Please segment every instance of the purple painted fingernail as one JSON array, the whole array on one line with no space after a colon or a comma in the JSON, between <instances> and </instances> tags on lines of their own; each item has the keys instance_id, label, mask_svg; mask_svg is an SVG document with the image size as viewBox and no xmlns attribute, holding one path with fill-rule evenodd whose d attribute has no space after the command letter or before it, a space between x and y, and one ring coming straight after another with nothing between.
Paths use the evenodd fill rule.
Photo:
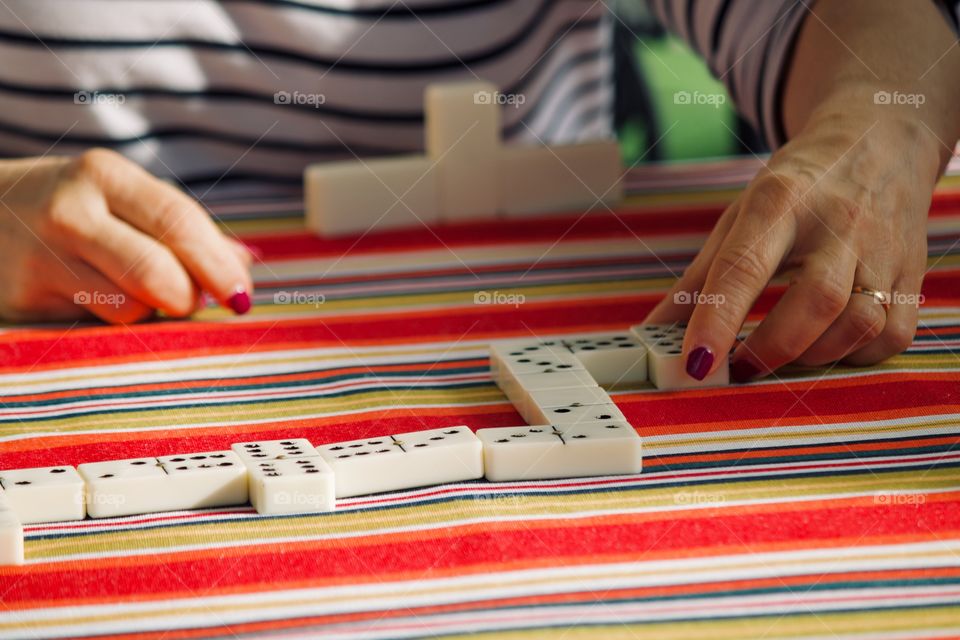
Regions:
<instances>
[{"instance_id":1,"label":"purple painted fingernail","mask_svg":"<svg viewBox=\"0 0 960 640\"><path fill-rule=\"evenodd\" d=\"M686 365L686 371L690 376L699 381L703 380L709 372L714 362L714 354L709 348L701 346L696 348L689 354Z\"/></svg>"},{"instance_id":2,"label":"purple painted fingernail","mask_svg":"<svg viewBox=\"0 0 960 640\"><path fill-rule=\"evenodd\" d=\"M227 301L228 305L236 314L241 315L247 313L251 307L251 298L247 291L241 287L237 287L234 294Z\"/></svg>"},{"instance_id":3,"label":"purple painted fingernail","mask_svg":"<svg viewBox=\"0 0 960 640\"><path fill-rule=\"evenodd\" d=\"M730 375L732 380L737 383L743 383L748 382L760 374L761 370L752 363L748 359L744 358L731 363L730 368Z\"/></svg>"}]
</instances>

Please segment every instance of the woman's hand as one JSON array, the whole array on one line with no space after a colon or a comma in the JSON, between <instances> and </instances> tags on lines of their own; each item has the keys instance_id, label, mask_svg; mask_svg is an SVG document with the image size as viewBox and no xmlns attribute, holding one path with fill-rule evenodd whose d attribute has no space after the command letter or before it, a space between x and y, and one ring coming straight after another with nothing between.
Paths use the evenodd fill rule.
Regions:
<instances>
[{"instance_id":1,"label":"woman's hand","mask_svg":"<svg viewBox=\"0 0 960 640\"><path fill-rule=\"evenodd\" d=\"M147 318L158 309L172 316L188 316L200 303L200 290L206 290L222 304L241 314L249 309L252 284L249 272L250 256L243 246L225 237L195 200L116 153L105 149L93 149L74 159L58 157L0 161L0 282L0 317L15 321L79 319L93 314L108 322L127 323Z\"/></svg>"},{"instance_id":2,"label":"woman's hand","mask_svg":"<svg viewBox=\"0 0 960 640\"><path fill-rule=\"evenodd\" d=\"M841 360L854 364L872 364L904 350L913 340L917 319L917 304L926 263L926 217L939 168L938 141L922 125L906 120L879 118L869 109L859 114L847 112L823 115L772 157L769 164L722 216L698 256L645 322L658 324L689 320L684 347L690 375L701 380L712 370L719 354L728 354L753 303L777 273L790 272L789 288L752 334L737 348L731 362L733 378L741 382L770 372L791 361L815 366ZM855 285L885 293L893 300L888 311L871 296L850 294ZM693 296L702 302L694 306L686 302Z\"/></svg>"},{"instance_id":3,"label":"woman's hand","mask_svg":"<svg viewBox=\"0 0 960 640\"><path fill-rule=\"evenodd\" d=\"M934 187L960 135L960 51L934 0L906 3L897 0L818 0L805 20L786 79L782 105L783 121L789 140L721 218L697 258L645 322L660 323L689 320L684 346L688 374L700 380L714 370L731 347L754 301L777 273L790 273L789 287L773 309L731 357L731 375L737 382L767 374L792 361L815 366L840 360L857 365L873 364L908 348L915 333L920 289L926 265L926 217ZM853 293L855 286L887 295L889 310L873 296ZM686 292L678 301L699 295L702 305L676 304L673 293Z\"/></svg>"}]
</instances>

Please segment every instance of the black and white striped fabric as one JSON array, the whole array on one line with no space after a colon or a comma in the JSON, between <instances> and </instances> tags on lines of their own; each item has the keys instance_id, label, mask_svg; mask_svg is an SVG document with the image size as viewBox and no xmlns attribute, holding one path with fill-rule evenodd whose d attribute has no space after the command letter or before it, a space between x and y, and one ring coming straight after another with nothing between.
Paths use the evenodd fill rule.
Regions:
<instances>
[{"instance_id":1,"label":"black and white striped fabric","mask_svg":"<svg viewBox=\"0 0 960 640\"><path fill-rule=\"evenodd\" d=\"M323 160L415 151L422 148L422 94L427 83L480 77L498 85L509 108L504 109L504 136L510 142L569 142L611 135L613 92L610 7L602 0L6 0L0 3L0 157L73 154L95 145L114 147L156 174L199 189L234 184L299 186L304 165ZM657 17L694 46L726 82L745 117L775 146L784 140L775 114L783 67L808 5L798 0L648 0Z\"/></svg>"},{"instance_id":2,"label":"black and white striped fabric","mask_svg":"<svg viewBox=\"0 0 960 640\"><path fill-rule=\"evenodd\" d=\"M94 145L114 147L158 175L193 185L247 181L298 185L304 165L325 159L422 150L422 95L426 83L480 77L498 85L511 108L504 109L504 134L509 141L567 142L610 135L613 96L608 13L603 3L583 0L395 0L8 0L0 4L0 86L0 153L4 157L77 152Z\"/></svg>"}]
</instances>

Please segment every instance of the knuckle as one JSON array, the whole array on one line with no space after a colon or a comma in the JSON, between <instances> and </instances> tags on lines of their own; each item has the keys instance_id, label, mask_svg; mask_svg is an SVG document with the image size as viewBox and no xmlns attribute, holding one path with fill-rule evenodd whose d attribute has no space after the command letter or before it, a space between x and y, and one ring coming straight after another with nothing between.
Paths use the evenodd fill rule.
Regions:
<instances>
[{"instance_id":1,"label":"knuckle","mask_svg":"<svg viewBox=\"0 0 960 640\"><path fill-rule=\"evenodd\" d=\"M868 301L867 304L851 305L848 310L848 319L855 335L854 340L859 343L871 342L882 334L885 326L885 319L882 310L879 306Z\"/></svg>"},{"instance_id":2,"label":"knuckle","mask_svg":"<svg viewBox=\"0 0 960 640\"><path fill-rule=\"evenodd\" d=\"M56 239L60 238L74 240L95 235L98 231L100 220L95 207L87 206L85 199L77 199L66 195L61 191L57 189L46 204L38 224L39 235L46 239Z\"/></svg>"},{"instance_id":3,"label":"knuckle","mask_svg":"<svg viewBox=\"0 0 960 640\"><path fill-rule=\"evenodd\" d=\"M850 293L836 282L825 280L814 280L809 285L810 289L809 302L812 315L818 318L834 318L840 315L848 304Z\"/></svg>"},{"instance_id":4,"label":"knuckle","mask_svg":"<svg viewBox=\"0 0 960 640\"><path fill-rule=\"evenodd\" d=\"M863 228L869 219L869 212L873 209L870 200L870 196L865 189L858 187L857 194L852 196L840 195L833 195L828 198L824 208L842 235L852 233Z\"/></svg>"},{"instance_id":5,"label":"knuckle","mask_svg":"<svg viewBox=\"0 0 960 640\"><path fill-rule=\"evenodd\" d=\"M177 277L176 270L171 268L175 263L174 256L165 250L147 252L137 257L135 262L131 265L125 278L132 289L143 292L147 299L162 301L164 308L175 315L187 315L193 309L194 295L193 287L188 278Z\"/></svg>"},{"instance_id":6,"label":"knuckle","mask_svg":"<svg viewBox=\"0 0 960 640\"><path fill-rule=\"evenodd\" d=\"M719 281L730 281L734 287L741 288L746 290L764 286L768 279L768 270L759 254L751 247L739 245L725 248L719 252L715 260L715 264Z\"/></svg>"},{"instance_id":7,"label":"knuckle","mask_svg":"<svg viewBox=\"0 0 960 640\"><path fill-rule=\"evenodd\" d=\"M96 180L111 176L117 167L127 162L122 155L110 149L97 147L85 151L77 157L73 165L73 174L78 177L90 178Z\"/></svg>"},{"instance_id":8,"label":"knuckle","mask_svg":"<svg viewBox=\"0 0 960 640\"><path fill-rule=\"evenodd\" d=\"M168 198L158 205L155 214L155 227L158 239L168 239L174 242L180 242L188 240L191 236L191 229L194 225L190 224L192 217L187 209L174 198Z\"/></svg>"},{"instance_id":9,"label":"knuckle","mask_svg":"<svg viewBox=\"0 0 960 640\"><path fill-rule=\"evenodd\" d=\"M916 330L915 323L908 324L904 322L889 323L883 333L883 340L885 344L890 350L892 355L898 354L906 350L912 345Z\"/></svg>"},{"instance_id":10,"label":"knuckle","mask_svg":"<svg viewBox=\"0 0 960 640\"><path fill-rule=\"evenodd\" d=\"M753 180L749 188L749 193L745 196L744 207L752 215L758 215L771 218L777 218L792 210L801 199L804 192L802 181L788 175L766 171Z\"/></svg>"}]
</instances>

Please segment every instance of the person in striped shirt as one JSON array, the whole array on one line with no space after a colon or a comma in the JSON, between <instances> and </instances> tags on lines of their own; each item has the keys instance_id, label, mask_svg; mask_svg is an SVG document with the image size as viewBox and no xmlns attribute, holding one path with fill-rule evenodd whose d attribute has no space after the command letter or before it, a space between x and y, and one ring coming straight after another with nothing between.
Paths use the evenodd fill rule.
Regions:
<instances>
[{"instance_id":1,"label":"person in striped shirt","mask_svg":"<svg viewBox=\"0 0 960 640\"><path fill-rule=\"evenodd\" d=\"M422 142L422 89L430 82L481 77L525 98L523 107L505 112L504 136L509 143L568 142L610 135L613 98L609 28L616 18L605 3L580 0L160 0L7 0L0 8L0 42L6 63L0 70L4 107L0 116L0 219L1 316L13 320L73 319L91 313L109 322L136 322L159 309L172 316L189 315L203 290L239 314L249 309L252 284L246 250L223 235L195 200L220 192L297 185L304 165L319 160L416 150ZM649 0L652 12L705 58L725 83L743 116L776 149L768 164L721 218L699 255L646 321L690 320L685 347L689 375L702 379L731 347L753 300L777 272L792 272L791 288L732 358L734 378L752 380L789 362L873 364L906 348L916 330L917 308L908 301L919 292L925 266L925 219L932 191L960 135L960 47L954 46L958 3L941 0ZM79 289L126 295L120 306L74 299ZM725 304L691 306L674 303L678 291L698 291ZM310 98L278 102L278 94Z\"/></svg>"}]
</instances>

